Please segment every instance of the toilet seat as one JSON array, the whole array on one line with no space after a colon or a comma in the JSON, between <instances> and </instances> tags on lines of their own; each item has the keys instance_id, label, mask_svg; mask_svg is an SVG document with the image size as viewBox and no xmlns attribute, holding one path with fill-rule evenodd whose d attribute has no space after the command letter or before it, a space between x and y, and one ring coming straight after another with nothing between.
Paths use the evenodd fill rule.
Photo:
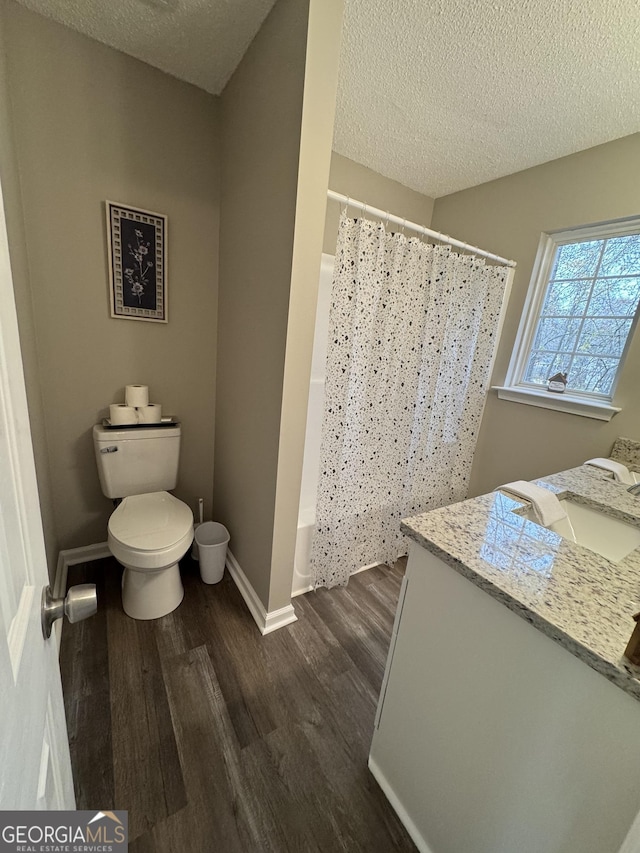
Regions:
<instances>
[{"instance_id":1,"label":"toilet seat","mask_svg":"<svg viewBox=\"0 0 640 853\"><path fill-rule=\"evenodd\" d=\"M157 571L165 568L180 559L186 552L193 539L193 516L189 507L167 492L156 492L125 497L110 517L108 525L108 545L113 555L126 567L144 571Z\"/></svg>"},{"instance_id":2,"label":"toilet seat","mask_svg":"<svg viewBox=\"0 0 640 853\"><path fill-rule=\"evenodd\" d=\"M108 529L110 536L124 547L139 551L155 551L167 549L174 545L193 529L193 514L188 506L167 492L163 491L125 497L109 518Z\"/></svg>"}]
</instances>

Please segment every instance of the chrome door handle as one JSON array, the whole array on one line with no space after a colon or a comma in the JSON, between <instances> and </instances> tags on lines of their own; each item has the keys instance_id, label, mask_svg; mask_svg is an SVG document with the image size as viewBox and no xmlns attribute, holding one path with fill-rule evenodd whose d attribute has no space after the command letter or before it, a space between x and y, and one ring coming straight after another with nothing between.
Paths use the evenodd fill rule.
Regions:
<instances>
[{"instance_id":1,"label":"chrome door handle","mask_svg":"<svg viewBox=\"0 0 640 853\"><path fill-rule=\"evenodd\" d=\"M66 615L69 621L73 623L80 621L94 615L97 611L97 596L95 584L80 584L70 588L64 598L53 598L50 586L43 588L42 596L41 617L42 630L45 640L50 637L53 623L58 619Z\"/></svg>"}]
</instances>

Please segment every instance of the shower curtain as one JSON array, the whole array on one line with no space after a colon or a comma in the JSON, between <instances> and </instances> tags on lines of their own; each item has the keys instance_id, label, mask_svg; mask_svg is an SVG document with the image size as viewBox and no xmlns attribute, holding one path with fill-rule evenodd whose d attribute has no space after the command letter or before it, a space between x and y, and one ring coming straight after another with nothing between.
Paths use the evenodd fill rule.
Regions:
<instances>
[{"instance_id":1,"label":"shower curtain","mask_svg":"<svg viewBox=\"0 0 640 853\"><path fill-rule=\"evenodd\" d=\"M315 587L345 585L353 570L376 563L391 563L408 549L399 528L402 518L465 498L484 403L507 276L507 268L487 265L483 260L386 230L383 224L341 214L330 315L321 460L311 564Z\"/></svg>"}]
</instances>

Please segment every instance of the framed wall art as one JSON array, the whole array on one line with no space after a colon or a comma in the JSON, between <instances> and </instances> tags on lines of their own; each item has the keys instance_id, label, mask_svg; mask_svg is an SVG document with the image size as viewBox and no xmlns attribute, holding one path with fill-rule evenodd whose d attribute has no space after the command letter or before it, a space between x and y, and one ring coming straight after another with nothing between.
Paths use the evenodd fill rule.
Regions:
<instances>
[{"instance_id":1,"label":"framed wall art","mask_svg":"<svg viewBox=\"0 0 640 853\"><path fill-rule=\"evenodd\" d=\"M166 240L167 242L167 216L109 201L105 201L108 244L111 316L115 318L139 320L168 323Z\"/></svg>"}]
</instances>

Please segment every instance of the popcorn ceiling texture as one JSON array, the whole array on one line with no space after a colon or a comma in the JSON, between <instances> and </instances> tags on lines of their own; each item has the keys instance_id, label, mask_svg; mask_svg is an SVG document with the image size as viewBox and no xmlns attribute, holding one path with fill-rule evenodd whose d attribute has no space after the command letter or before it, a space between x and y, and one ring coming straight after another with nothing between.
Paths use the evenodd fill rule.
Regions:
<instances>
[{"instance_id":1,"label":"popcorn ceiling texture","mask_svg":"<svg viewBox=\"0 0 640 853\"><path fill-rule=\"evenodd\" d=\"M438 197L640 131L640 7L636 0L474 0L346 0L334 148L340 154L425 195ZM23 5L214 94L220 93L276 0L19 0Z\"/></svg>"},{"instance_id":2,"label":"popcorn ceiling texture","mask_svg":"<svg viewBox=\"0 0 640 853\"><path fill-rule=\"evenodd\" d=\"M402 0L346 0L334 145L335 151L430 197L438 197L639 131L640 127L640 8L635 0L585 0L579 4L560 0Z\"/></svg>"},{"instance_id":3,"label":"popcorn ceiling texture","mask_svg":"<svg viewBox=\"0 0 640 853\"><path fill-rule=\"evenodd\" d=\"M276 0L164 0L20 0L21 4L30 9L216 95L220 94Z\"/></svg>"}]
</instances>

